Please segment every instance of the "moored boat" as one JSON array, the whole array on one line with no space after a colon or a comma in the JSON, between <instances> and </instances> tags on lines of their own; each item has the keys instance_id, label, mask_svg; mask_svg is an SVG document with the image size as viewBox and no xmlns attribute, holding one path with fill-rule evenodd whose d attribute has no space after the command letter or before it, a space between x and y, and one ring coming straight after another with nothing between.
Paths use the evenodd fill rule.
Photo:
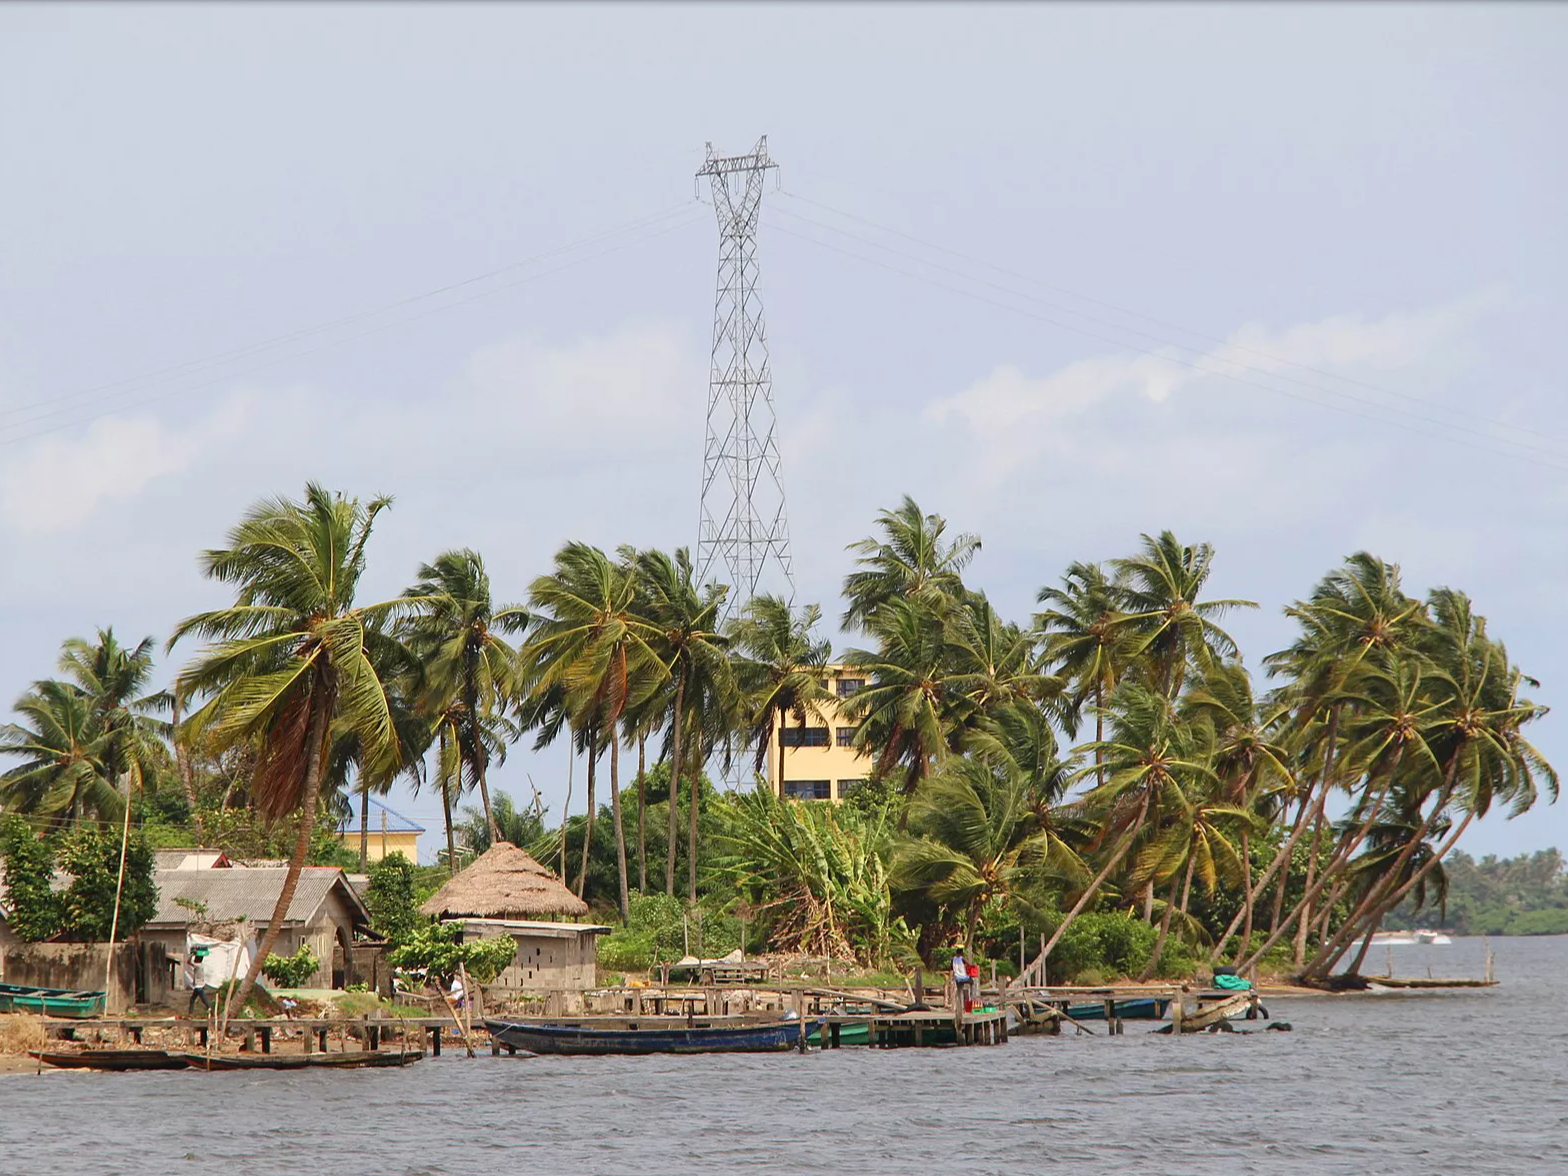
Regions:
<instances>
[{"instance_id":1,"label":"moored boat","mask_svg":"<svg viewBox=\"0 0 1568 1176\"><path fill-rule=\"evenodd\" d=\"M1164 1018L1170 1002L1169 998L1159 997L1118 999L1113 1002L1113 1016L1123 1020L1159 1020ZM1077 1021L1088 1021L1105 1020L1105 1001L1099 1001L1068 1005L1067 1014Z\"/></svg>"},{"instance_id":2,"label":"moored boat","mask_svg":"<svg viewBox=\"0 0 1568 1176\"><path fill-rule=\"evenodd\" d=\"M538 1054L573 1055L632 1055L734 1052L782 1052L798 1046L802 1036L800 1023L796 1020L692 1024L680 1018L645 1018L614 1022L616 1027L594 1025L590 1022L558 1023L520 1022L489 1018L484 1024L493 1037L504 1045ZM822 1026L820 1021L806 1024L807 1033Z\"/></svg>"},{"instance_id":3,"label":"moored boat","mask_svg":"<svg viewBox=\"0 0 1568 1176\"><path fill-rule=\"evenodd\" d=\"M321 1068L397 1067L411 1064L424 1057L423 1050L389 1050L349 1051L337 1053L282 1054L249 1053L245 1054L224 1054L184 1053L183 1058L191 1068L210 1071L247 1070L295 1070Z\"/></svg>"},{"instance_id":4,"label":"moored boat","mask_svg":"<svg viewBox=\"0 0 1568 1176\"><path fill-rule=\"evenodd\" d=\"M90 1018L102 1014L105 1006L105 992L89 990L75 991L0 983L0 1012L33 1013L56 1017L76 1019Z\"/></svg>"},{"instance_id":5,"label":"moored boat","mask_svg":"<svg viewBox=\"0 0 1568 1176\"><path fill-rule=\"evenodd\" d=\"M78 1051L29 1051L29 1055L52 1067L120 1072L154 1070L175 1070L187 1068L188 1063L185 1055L157 1049L90 1049Z\"/></svg>"}]
</instances>

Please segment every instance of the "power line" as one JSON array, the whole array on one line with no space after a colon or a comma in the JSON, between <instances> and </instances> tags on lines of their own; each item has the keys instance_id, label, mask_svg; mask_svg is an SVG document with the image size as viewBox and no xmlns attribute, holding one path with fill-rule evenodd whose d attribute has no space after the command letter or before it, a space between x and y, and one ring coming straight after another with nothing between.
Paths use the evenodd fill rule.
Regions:
<instances>
[{"instance_id":1,"label":"power line","mask_svg":"<svg viewBox=\"0 0 1568 1176\"><path fill-rule=\"evenodd\" d=\"M128 400L98 412L68 419L41 429L0 439L0 447L16 444L130 409L222 384L243 376L359 340L432 315L459 307L574 268L695 223L704 217L693 209L693 214L656 229L651 225L641 233L617 244L544 271L403 317L384 324L301 351L294 351L263 362L228 371L210 380ZM39 415L30 420L0 427L0 433L57 416L74 413L88 406L83 404Z\"/></svg>"},{"instance_id":2,"label":"power line","mask_svg":"<svg viewBox=\"0 0 1568 1176\"><path fill-rule=\"evenodd\" d=\"M773 223L773 230L863 262L1017 314L1199 372L1353 416L1381 425L1389 426L1562 472L1568 472L1568 466L1540 460L1514 450L1502 450L1478 443L1478 436L1461 431L1458 436L1430 431L1396 418L1374 416L1348 407L1315 399L1300 393L1251 380L1189 360L1163 353L1022 308L844 248ZM1534 448L1505 438L1485 437L1501 444ZM1383 412L1398 411L1375 403L1371 407ZM1458 430L1459 426L1443 425Z\"/></svg>"},{"instance_id":3,"label":"power line","mask_svg":"<svg viewBox=\"0 0 1568 1176\"><path fill-rule=\"evenodd\" d=\"M1431 409L1545 440L1568 444L1568 437L1544 433L1527 427L1479 415L1467 409L1451 408L1431 401L1308 364L1165 320L1065 287L923 239L787 190L781 190L782 195L935 251L977 265L1012 278L1062 293L1083 301L1289 367L1300 369ZM947 268L827 224L783 209L776 210L901 256L907 256L937 268ZM1053 303L1036 300L1077 317L1155 339L1159 337ZM977 283L1008 289L955 270L948 270ZM1294 381L1332 395L1346 395L1308 382ZM1189 351L1202 351L1187 344L1159 339ZM1264 373L1282 379L1292 379L1274 371ZM1011 290L1007 291L1023 298L1032 296ZM1519 444L1504 438L1497 438L1507 444ZM1454 427L1447 422L1433 421L1446 427Z\"/></svg>"}]
</instances>

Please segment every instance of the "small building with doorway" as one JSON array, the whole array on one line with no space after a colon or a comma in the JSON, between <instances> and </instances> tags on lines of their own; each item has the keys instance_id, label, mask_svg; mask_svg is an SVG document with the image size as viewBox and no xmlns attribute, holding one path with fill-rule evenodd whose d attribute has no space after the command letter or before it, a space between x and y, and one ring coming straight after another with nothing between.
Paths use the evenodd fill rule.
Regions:
<instances>
[{"instance_id":1,"label":"small building with doorway","mask_svg":"<svg viewBox=\"0 0 1568 1176\"><path fill-rule=\"evenodd\" d=\"M787 799L841 801L870 776L874 765L870 756L852 745L857 722L846 714L843 702L866 686L865 671L841 665L822 666L820 684L829 696L827 700L806 705L803 725L787 713L781 726L776 715L769 739L765 765L766 779L775 794Z\"/></svg>"},{"instance_id":2,"label":"small building with doorway","mask_svg":"<svg viewBox=\"0 0 1568 1176\"><path fill-rule=\"evenodd\" d=\"M366 833L366 861L377 862L394 853L400 853L412 863L418 863L418 839L425 831L424 827L411 819L396 812L375 797L368 797L368 821L363 822ZM337 829L337 836L347 850L355 854L359 853L362 823L360 816L351 816L340 823Z\"/></svg>"},{"instance_id":3,"label":"small building with doorway","mask_svg":"<svg viewBox=\"0 0 1568 1176\"><path fill-rule=\"evenodd\" d=\"M510 991L546 990L579 991L594 987L597 981L597 938L611 929L604 925L563 921L589 914L589 907L550 871L521 849L506 842L497 842L449 881L419 909L446 924L459 924L462 937L489 938L507 934L517 942L515 959L488 987Z\"/></svg>"},{"instance_id":4,"label":"small building with doorway","mask_svg":"<svg viewBox=\"0 0 1568 1176\"><path fill-rule=\"evenodd\" d=\"M153 877L160 897L157 913L138 933L143 941L160 943L178 973L177 962L184 959L187 932L205 925L243 923L259 942L270 921L287 874L287 867L209 868L158 870ZM272 951L279 955L291 955L306 943L322 964L306 988L342 988L357 981L353 959L354 933L370 929L370 915L341 870L335 867L307 867L302 870L288 913ZM183 979L176 974L171 985L183 985Z\"/></svg>"}]
</instances>

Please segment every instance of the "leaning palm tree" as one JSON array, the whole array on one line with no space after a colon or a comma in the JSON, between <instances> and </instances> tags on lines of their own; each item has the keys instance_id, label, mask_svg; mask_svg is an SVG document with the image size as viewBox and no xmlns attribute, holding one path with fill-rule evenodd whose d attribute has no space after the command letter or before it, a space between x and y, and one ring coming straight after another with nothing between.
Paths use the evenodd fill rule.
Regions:
<instances>
[{"instance_id":1,"label":"leaning palm tree","mask_svg":"<svg viewBox=\"0 0 1568 1176\"><path fill-rule=\"evenodd\" d=\"M521 606L493 603L488 575L480 554L466 547L441 553L432 563L420 566L416 582L403 595L419 602L418 612L404 620L402 637L421 664L422 678L417 703L427 715L451 715L461 767L477 786L492 840L500 840L493 818L486 776L490 755L483 732L517 694L517 652L503 637L523 631L529 618Z\"/></svg>"},{"instance_id":2,"label":"leaning palm tree","mask_svg":"<svg viewBox=\"0 0 1568 1176\"><path fill-rule=\"evenodd\" d=\"M235 1006L242 1008L287 916L317 823L323 778L334 731L354 733L373 772L397 757L398 743L379 665L386 664L393 619L409 605L400 599L366 606L355 601L374 521L391 501L381 496L364 504L309 483L302 502L273 498L257 503L230 532L228 547L205 552L201 560L205 575L236 588L235 605L186 618L176 626L168 645L196 635L209 643L178 675L175 688L181 698L203 700L185 722L187 736L216 753L249 742L259 748L250 791L259 816L272 822L296 813L298 835L274 912L240 988Z\"/></svg>"},{"instance_id":3,"label":"leaning palm tree","mask_svg":"<svg viewBox=\"0 0 1568 1176\"><path fill-rule=\"evenodd\" d=\"M727 653L732 638L720 631L720 615L728 588L715 584L697 587L688 550L682 547L671 556L657 549L621 554L635 566L639 613L655 632L654 647L665 670L665 689L644 708L633 707L632 722L642 730L652 731L658 724L667 726L670 754L670 786L665 889L673 896L677 855L679 783L687 768L689 714L728 706L735 695ZM689 898L695 902L697 813L699 791L696 772L691 772L688 841ZM668 714L667 724L660 721L659 714Z\"/></svg>"}]
</instances>

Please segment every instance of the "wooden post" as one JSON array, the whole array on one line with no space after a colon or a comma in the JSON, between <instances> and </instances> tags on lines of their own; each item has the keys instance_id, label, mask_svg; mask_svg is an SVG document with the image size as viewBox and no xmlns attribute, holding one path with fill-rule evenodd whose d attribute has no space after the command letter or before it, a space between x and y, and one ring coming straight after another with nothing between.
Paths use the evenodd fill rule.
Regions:
<instances>
[{"instance_id":1,"label":"wooden post","mask_svg":"<svg viewBox=\"0 0 1568 1176\"><path fill-rule=\"evenodd\" d=\"M270 1055L272 1046L272 1030L271 1026L263 1026L260 1030L260 1037L261 1053Z\"/></svg>"},{"instance_id":2,"label":"wooden post","mask_svg":"<svg viewBox=\"0 0 1568 1176\"><path fill-rule=\"evenodd\" d=\"M442 1028L438 1025L431 1025L429 1031L432 1058L441 1056L441 1044Z\"/></svg>"},{"instance_id":3,"label":"wooden post","mask_svg":"<svg viewBox=\"0 0 1568 1176\"><path fill-rule=\"evenodd\" d=\"M1184 994L1178 989L1174 994L1170 1007L1171 1011L1172 1036L1180 1036L1183 1031L1183 1024L1185 1011L1184 1006Z\"/></svg>"},{"instance_id":4,"label":"wooden post","mask_svg":"<svg viewBox=\"0 0 1568 1176\"><path fill-rule=\"evenodd\" d=\"M798 1030L798 1048L801 1053L805 1053L807 1049L807 1036L805 1018L805 995L803 990L797 989L795 993L795 1008Z\"/></svg>"}]
</instances>

